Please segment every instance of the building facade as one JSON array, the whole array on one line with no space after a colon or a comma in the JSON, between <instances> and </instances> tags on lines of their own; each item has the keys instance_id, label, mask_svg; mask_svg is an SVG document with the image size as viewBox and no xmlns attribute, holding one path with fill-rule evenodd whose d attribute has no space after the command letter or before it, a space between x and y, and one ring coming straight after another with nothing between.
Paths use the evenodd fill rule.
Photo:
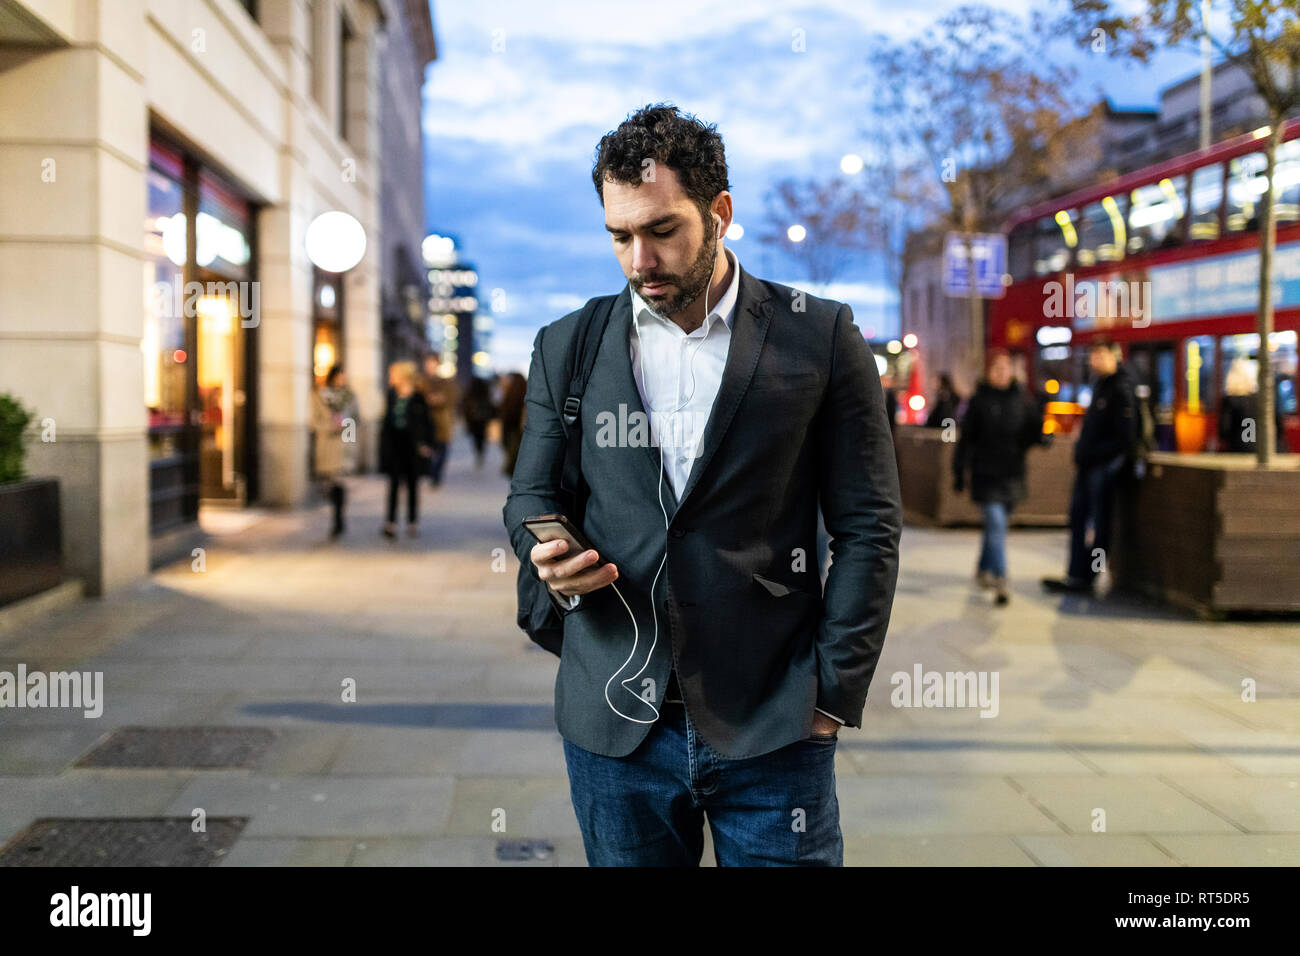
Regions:
<instances>
[{"instance_id":1,"label":"building facade","mask_svg":"<svg viewBox=\"0 0 1300 956\"><path fill-rule=\"evenodd\" d=\"M0 31L0 385L55 428L29 444L29 473L60 478L66 571L97 595L130 582L198 540L198 504L293 506L310 498L310 393L322 364L344 360L361 406L358 436L368 457L382 410L384 346L381 303L386 286L384 180L421 198L419 86L435 48L427 5L393 0L5 0ZM357 265L342 273L323 271L308 256L309 225L327 211L350 214L363 229L367 248ZM394 171L386 166L384 149L402 123L414 130Z\"/></svg>"}]
</instances>

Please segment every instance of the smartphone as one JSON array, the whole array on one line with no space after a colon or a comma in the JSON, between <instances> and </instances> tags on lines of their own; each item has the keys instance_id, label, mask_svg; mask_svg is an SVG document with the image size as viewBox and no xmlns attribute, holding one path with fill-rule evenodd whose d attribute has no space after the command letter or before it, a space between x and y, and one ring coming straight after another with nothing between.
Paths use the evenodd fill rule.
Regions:
<instances>
[{"instance_id":1,"label":"smartphone","mask_svg":"<svg viewBox=\"0 0 1300 956\"><path fill-rule=\"evenodd\" d=\"M562 538L568 542L569 548L563 557L571 557L589 550L597 550L585 537L579 529L563 514L547 514L526 518L522 524L538 541L543 543ZM600 564L609 563L601 560Z\"/></svg>"}]
</instances>

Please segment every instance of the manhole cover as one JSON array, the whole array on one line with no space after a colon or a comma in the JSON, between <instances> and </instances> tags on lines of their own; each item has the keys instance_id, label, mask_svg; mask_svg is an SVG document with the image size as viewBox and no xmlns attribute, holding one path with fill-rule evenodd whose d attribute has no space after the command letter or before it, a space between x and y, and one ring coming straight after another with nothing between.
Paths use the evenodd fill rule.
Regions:
<instances>
[{"instance_id":1,"label":"manhole cover","mask_svg":"<svg viewBox=\"0 0 1300 956\"><path fill-rule=\"evenodd\" d=\"M496 852L498 860L511 861L545 860L550 858L554 851L553 844L543 840L499 840Z\"/></svg>"},{"instance_id":2,"label":"manhole cover","mask_svg":"<svg viewBox=\"0 0 1300 956\"><path fill-rule=\"evenodd\" d=\"M0 852L0 866L161 866L214 866L231 848L248 822L248 818L210 818L206 820L206 832L194 833L190 818L122 819L38 819L15 837Z\"/></svg>"},{"instance_id":3,"label":"manhole cover","mask_svg":"<svg viewBox=\"0 0 1300 956\"><path fill-rule=\"evenodd\" d=\"M80 767L182 768L193 769L240 768L253 769L274 739L275 731L265 728L221 727L171 728L126 727L116 730L74 765Z\"/></svg>"}]
</instances>

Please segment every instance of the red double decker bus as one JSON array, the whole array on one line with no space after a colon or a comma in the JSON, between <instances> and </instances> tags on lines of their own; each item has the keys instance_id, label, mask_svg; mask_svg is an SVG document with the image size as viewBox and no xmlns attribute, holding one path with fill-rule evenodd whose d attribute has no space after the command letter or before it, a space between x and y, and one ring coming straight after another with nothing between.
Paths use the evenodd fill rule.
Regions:
<instances>
[{"instance_id":1,"label":"red double decker bus","mask_svg":"<svg viewBox=\"0 0 1300 956\"><path fill-rule=\"evenodd\" d=\"M1300 119L1286 126L1274 176L1277 244L1274 272L1275 331L1262 352L1256 329L1261 200L1265 190L1264 129L1023 210L1007 223L1010 283L1003 298L990 303L989 342L1023 357L1031 384L1047 402L1049 428L1069 432L1089 401L1087 345L1099 336L1118 342L1156 424L1156 443L1163 451L1221 451L1216 425L1224 396L1252 392L1261 354L1274 364L1277 404L1287 448L1300 452L1300 423L1296 393L1297 333L1300 328Z\"/></svg>"}]
</instances>

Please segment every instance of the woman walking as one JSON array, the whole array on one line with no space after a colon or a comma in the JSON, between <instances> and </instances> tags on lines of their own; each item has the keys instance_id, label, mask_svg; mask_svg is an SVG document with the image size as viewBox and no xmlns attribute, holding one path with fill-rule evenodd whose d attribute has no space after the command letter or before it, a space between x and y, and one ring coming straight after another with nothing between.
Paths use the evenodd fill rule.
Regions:
<instances>
[{"instance_id":1,"label":"woman walking","mask_svg":"<svg viewBox=\"0 0 1300 956\"><path fill-rule=\"evenodd\" d=\"M322 486L321 491L331 501L333 517L330 538L337 538L345 532L346 489L342 477L355 472L357 456L356 432L359 409L355 395L347 385L345 373L340 365L335 365L328 373L322 386L313 393L311 425L314 435L314 471Z\"/></svg>"},{"instance_id":2,"label":"woman walking","mask_svg":"<svg viewBox=\"0 0 1300 956\"><path fill-rule=\"evenodd\" d=\"M1009 600L1006 555L1006 537L1009 517L1014 508L1027 494L1025 475L1025 453L1031 446L1047 444L1050 439L1042 435L1042 413L1037 404L1013 377L1011 360L1006 350L996 349L990 352L986 368L986 377L968 403L954 460L954 490L964 491L966 471L971 473L971 499L982 508L984 523L977 573L979 586L995 590L997 605L1006 605Z\"/></svg>"},{"instance_id":3,"label":"woman walking","mask_svg":"<svg viewBox=\"0 0 1300 956\"><path fill-rule=\"evenodd\" d=\"M389 384L380 442L380 468L388 476L387 519L381 531L387 537L396 538L396 516L399 485L405 485L407 501L407 535L413 537L418 536L418 498L419 478L427 469L432 450L430 415L424 395L416 389L416 369L413 362L395 362L389 369Z\"/></svg>"}]
</instances>

